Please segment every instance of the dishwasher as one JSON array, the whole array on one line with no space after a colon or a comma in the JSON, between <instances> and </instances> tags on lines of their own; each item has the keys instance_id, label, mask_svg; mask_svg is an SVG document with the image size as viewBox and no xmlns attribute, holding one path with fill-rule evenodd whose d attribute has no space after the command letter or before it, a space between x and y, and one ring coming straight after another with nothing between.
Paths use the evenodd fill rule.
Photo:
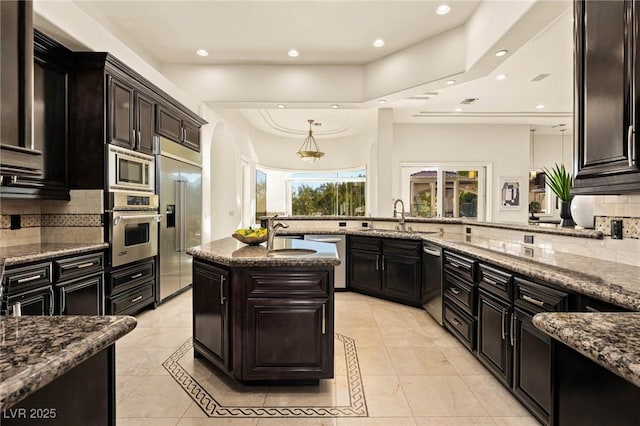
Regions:
<instances>
[{"instance_id":1,"label":"dishwasher","mask_svg":"<svg viewBox=\"0 0 640 426\"><path fill-rule=\"evenodd\" d=\"M422 274L422 303L426 311L441 325L443 325L443 316L442 259L442 251L441 247L425 242L423 243L422 260L423 267Z\"/></svg>"},{"instance_id":2,"label":"dishwasher","mask_svg":"<svg viewBox=\"0 0 640 426\"><path fill-rule=\"evenodd\" d=\"M334 270L334 289L346 289L346 275L345 252L346 250L345 235L304 235L305 240L335 244L338 256L340 260L340 265L336 266Z\"/></svg>"}]
</instances>

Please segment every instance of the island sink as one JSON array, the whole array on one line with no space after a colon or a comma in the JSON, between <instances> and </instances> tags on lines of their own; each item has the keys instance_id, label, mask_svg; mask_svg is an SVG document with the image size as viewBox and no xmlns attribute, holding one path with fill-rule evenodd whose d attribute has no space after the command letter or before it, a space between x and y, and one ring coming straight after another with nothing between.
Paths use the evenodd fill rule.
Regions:
<instances>
[{"instance_id":1,"label":"island sink","mask_svg":"<svg viewBox=\"0 0 640 426\"><path fill-rule=\"evenodd\" d=\"M318 252L312 249L296 248L286 248L284 249L276 249L267 251L267 256L298 256L312 254Z\"/></svg>"}]
</instances>

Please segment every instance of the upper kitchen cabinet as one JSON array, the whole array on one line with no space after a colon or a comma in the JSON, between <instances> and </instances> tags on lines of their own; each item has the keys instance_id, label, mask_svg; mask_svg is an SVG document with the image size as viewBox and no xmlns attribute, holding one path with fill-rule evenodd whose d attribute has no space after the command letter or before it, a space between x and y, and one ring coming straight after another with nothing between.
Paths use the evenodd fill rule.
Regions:
<instances>
[{"instance_id":1,"label":"upper kitchen cabinet","mask_svg":"<svg viewBox=\"0 0 640 426\"><path fill-rule=\"evenodd\" d=\"M156 116L156 132L161 135L176 142L181 143L190 148L199 151L200 147L199 137L201 125L178 112L163 105L158 105Z\"/></svg>"},{"instance_id":2,"label":"upper kitchen cabinet","mask_svg":"<svg viewBox=\"0 0 640 426\"><path fill-rule=\"evenodd\" d=\"M19 176L40 176L42 172L42 153L34 148L32 131L33 105L33 34L32 1L0 1L0 28L1 38L0 61L0 99L2 107L0 111L0 172L2 184L11 183Z\"/></svg>"},{"instance_id":3,"label":"upper kitchen cabinet","mask_svg":"<svg viewBox=\"0 0 640 426\"><path fill-rule=\"evenodd\" d=\"M633 1L580 1L575 2L574 13L575 31L575 109L576 131L575 164L576 175L573 194L616 194L628 192L640 192L640 171L636 138L637 112L640 86L640 65L638 61L636 40L638 31L640 7Z\"/></svg>"},{"instance_id":4,"label":"upper kitchen cabinet","mask_svg":"<svg viewBox=\"0 0 640 426\"><path fill-rule=\"evenodd\" d=\"M108 142L127 148L149 154L153 154L154 108L154 102L150 95L134 88L132 82L121 81L109 75L108 79L109 93L108 97L109 129Z\"/></svg>"}]
</instances>

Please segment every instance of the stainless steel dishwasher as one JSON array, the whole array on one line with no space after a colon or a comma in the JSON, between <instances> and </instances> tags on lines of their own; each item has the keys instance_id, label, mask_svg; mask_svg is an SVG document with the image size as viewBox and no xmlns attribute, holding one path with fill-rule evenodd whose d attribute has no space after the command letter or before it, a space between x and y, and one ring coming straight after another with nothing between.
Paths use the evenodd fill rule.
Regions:
<instances>
[{"instance_id":1,"label":"stainless steel dishwasher","mask_svg":"<svg viewBox=\"0 0 640 426\"><path fill-rule=\"evenodd\" d=\"M346 289L346 263L345 252L346 250L345 235L305 235L305 240L316 241L318 242L331 243L336 245L337 253L341 263L334 268L334 288L339 289Z\"/></svg>"},{"instance_id":2,"label":"stainless steel dishwasher","mask_svg":"<svg viewBox=\"0 0 640 426\"><path fill-rule=\"evenodd\" d=\"M443 314L442 263L442 251L441 247L425 242L423 243L422 262L423 266L422 275L422 303L426 311L441 325L443 325Z\"/></svg>"}]
</instances>

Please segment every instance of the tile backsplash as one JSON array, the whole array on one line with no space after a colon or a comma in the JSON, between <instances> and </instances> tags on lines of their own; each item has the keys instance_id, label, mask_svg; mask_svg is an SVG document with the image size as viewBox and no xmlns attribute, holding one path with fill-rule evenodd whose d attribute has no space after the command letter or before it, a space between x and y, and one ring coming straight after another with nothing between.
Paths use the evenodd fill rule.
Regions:
<instances>
[{"instance_id":1,"label":"tile backsplash","mask_svg":"<svg viewBox=\"0 0 640 426\"><path fill-rule=\"evenodd\" d=\"M102 224L104 207L103 202L103 190L71 190L70 195L70 201L51 200L36 200L2 199L0 206L0 247L8 247L17 245L54 242L62 243L66 242L95 243L104 241L104 234ZM20 215L20 229L11 229L11 215Z\"/></svg>"}]
</instances>

